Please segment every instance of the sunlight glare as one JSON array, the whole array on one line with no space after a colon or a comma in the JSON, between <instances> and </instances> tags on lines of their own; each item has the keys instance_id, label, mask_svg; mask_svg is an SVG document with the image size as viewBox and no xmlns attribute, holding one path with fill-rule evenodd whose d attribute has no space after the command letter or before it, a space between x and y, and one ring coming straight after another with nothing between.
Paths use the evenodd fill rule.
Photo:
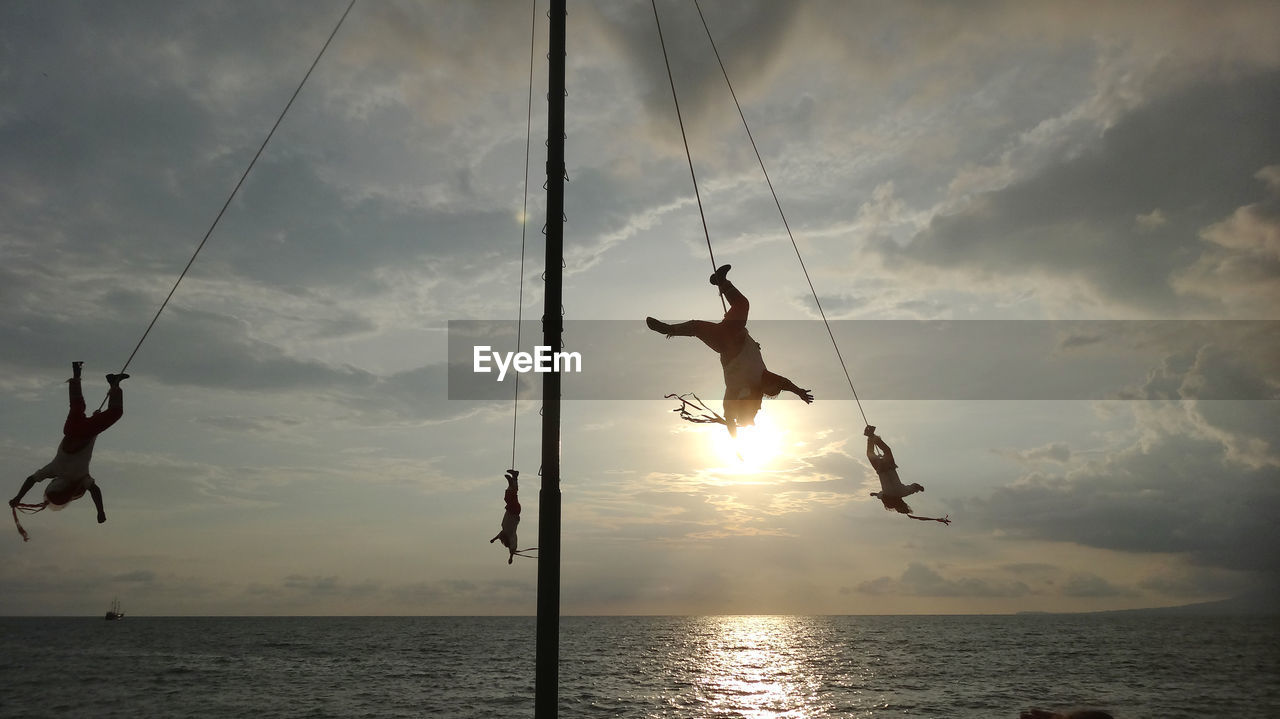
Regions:
<instances>
[{"instance_id":1,"label":"sunlight glare","mask_svg":"<svg viewBox=\"0 0 1280 719\"><path fill-rule=\"evenodd\" d=\"M779 458L782 451L786 432L776 425L768 415L762 412L757 416L755 425L739 428L736 438L731 436L720 426L712 434L712 440L717 458L727 471L742 473L755 473L769 468L774 460Z\"/></svg>"}]
</instances>

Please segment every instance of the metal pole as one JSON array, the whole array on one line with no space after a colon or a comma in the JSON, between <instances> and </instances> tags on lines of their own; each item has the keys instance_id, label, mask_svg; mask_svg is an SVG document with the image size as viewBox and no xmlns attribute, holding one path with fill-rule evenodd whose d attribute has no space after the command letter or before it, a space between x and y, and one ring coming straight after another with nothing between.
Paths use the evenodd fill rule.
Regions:
<instances>
[{"instance_id":1,"label":"metal pole","mask_svg":"<svg viewBox=\"0 0 1280 719\"><path fill-rule=\"evenodd\" d=\"M560 422L561 376L557 370L543 375L541 486L539 497L539 545L537 600L535 708L535 719L555 719L558 715L558 683L561 515L560 468ZM552 0L550 12L547 169L546 280L542 343L554 353L562 351L562 266L563 250L565 98L566 0Z\"/></svg>"}]
</instances>

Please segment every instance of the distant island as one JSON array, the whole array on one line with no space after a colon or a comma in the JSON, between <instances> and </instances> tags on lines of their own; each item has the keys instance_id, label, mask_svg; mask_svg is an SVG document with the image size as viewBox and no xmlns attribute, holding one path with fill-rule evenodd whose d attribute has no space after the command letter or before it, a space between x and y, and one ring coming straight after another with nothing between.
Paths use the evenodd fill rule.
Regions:
<instances>
[{"instance_id":1,"label":"distant island","mask_svg":"<svg viewBox=\"0 0 1280 719\"><path fill-rule=\"evenodd\" d=\"M1259 591L1221 600L1166 607L1159 607L1081 612L1088 614L1131 614L1154 615L1199 616L1280 616L1280 592L1269 592ZM1042 615L1065 614L1061 612L1035 611L1019 611L1017 615Z\"/></svg>"}]
</instances>

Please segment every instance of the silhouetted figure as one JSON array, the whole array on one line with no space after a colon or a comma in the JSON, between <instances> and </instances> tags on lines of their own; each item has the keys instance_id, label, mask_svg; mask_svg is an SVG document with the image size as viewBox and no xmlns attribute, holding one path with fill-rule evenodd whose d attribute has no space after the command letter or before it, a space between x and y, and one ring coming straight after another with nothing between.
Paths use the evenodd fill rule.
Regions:
<instances>
[{"instance_id":1,"label":"silhouetted figure","mask_svg":"<svg viewBox=\"0 0 1280 719\"><path fill-rule=\"evenodd\" d=\"M869 493L881 501L886 510L895 511L921 521L935 521L950 524L949 517L933 518L913 515L911 507L903 500L907 496L924 491L923 486L917 483L904 485L898 475L896 462L891 449L875 432L876 427L868 425L864 431L867 438L866 452L868 460L877 473L881 486L881 491Z\"/></svg>"},{"instance_id":2,"label":"silhouetted figure","mask_svg":"<svg viewBox=\"0 0 1280 719\"><path fill-rule=\"evenodd\" d=\"M732 266L726 264L718 268L709 280L728 299L729 306L720 323L695 320L670 325L647 316L646 322L649 329L670 336L694 336L719 354L726 386L723 404L725 425L732 436L739 426L752 426L764 396L774 397L784 390L795 394L807 403L812 403L813 395L787 378L769 371L765 366L758 343L747 332L746 325L749 309L748 299L725 277Z\"/></svg>"},{"instance_id":3,"label":"silhouetted figure","mask_svg":"<svg viewBox=\"0 0 1280 719\"><path fill-rule=\"evenodd\" d=\"M517 529L520 519L521 507L518 500L518 470L511 469L506 472L508 487L504 494L505 509L501 525L501 530L490 542L501 541L502 545L508 549L509 553L508 563L511 564L518 551L517 536Z\"/></svg>"},{"instance_id":4,"label":"silhouetted figure","mask_svg":"<svg viewBox=\"0 0 1280 719\"><path fill-rule=\"evenodd\" d=\"M110 374L105 376L110 386L107 409L95 411L91 416L86 416L86 407L81 388L81 374L83 362L72 362L73 376L68 382L70 408L63 427L64 436L52 461L28 477L17 494L9 503L17 523L17 508L36 511L46 508L58 510L89 492L97 509L97 521L102 524L106 519L101 492L88 470L96 437L120 419L123 414L122 391L118 383L128 378L128 374ZM36 483L51 478L44 491L44 501L39 504L22 504L21 500ZM25 540L28 536L19 523L18 528Z\"/></svg>"}]
</instances>

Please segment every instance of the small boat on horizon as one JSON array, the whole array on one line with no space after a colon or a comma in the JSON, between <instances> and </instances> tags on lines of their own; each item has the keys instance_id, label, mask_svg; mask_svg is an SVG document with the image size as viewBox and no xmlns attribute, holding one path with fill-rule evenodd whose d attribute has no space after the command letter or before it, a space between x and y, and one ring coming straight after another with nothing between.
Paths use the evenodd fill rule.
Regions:
<instances>
[{"instance_id":1,"label":"small boat on horizon","mask_svg":"<svg viewBox=\"0 0 1280 719\"><path fill-rule=\"evenodd\" d=\"M105 620L110 621L119 620L123 619L125 615L117 598L114 598L111 607L105 614Z\"/></svg>"}]
</instances>

